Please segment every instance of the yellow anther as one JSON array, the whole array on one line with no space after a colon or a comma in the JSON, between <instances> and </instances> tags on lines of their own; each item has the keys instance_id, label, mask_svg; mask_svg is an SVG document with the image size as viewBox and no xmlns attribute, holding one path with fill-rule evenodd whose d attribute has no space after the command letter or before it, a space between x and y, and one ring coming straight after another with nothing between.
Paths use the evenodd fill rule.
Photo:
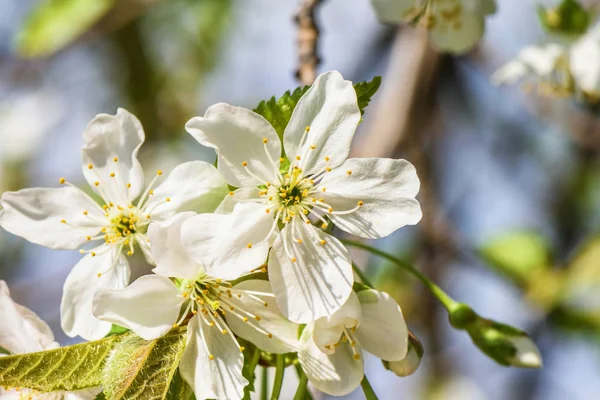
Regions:
<instances>
[{"instance_id":1,"label":"yellow anther","mask_svg":"<svg viewBox=\"0 0 600 400\"><path fill-rule=\"evenodd\" d=\"M85 254L85 250L81 249L79 251L80 254Z\"/></svg>"},{"instance_id":2,"label":"yellow anther","mask_svg":"<svg viewBox=\"0 0 600 400\"><path fill-rule=\"evenodd\" d=\"M291 260L291 262L295 262L298 260L294 257L292 257Z\"/></svg>"},{"instance_id":3,"label":"yellow anther","mask_svg":"<svg viewBox=\"0 0 600 400\"><path fill-rule=\"evenodd\" d=\"M301 160L301 157L300 156L296 156L295 158L297 161Z\"/></svg>"},{"instance_id":4,"label":"yellow anther","mask_svg":"<svg viewBox=\"0 0 600 400\"><path fill-rule=\"evenodd\" d=\"M273 335L270 333L268 333L267 336L270 340L271 339L273 338Z\"/></svg>"},{"instance_id":5,"label":"yellow anther","mask_svg":"<svg viewBox=\"0 0 600 400\"><path fill-rule=\"evenodd\" d=\"M248 318L247 317L243 317L243 321L246 322L248 322Z\"/></svg>"},{"instance_id":6,"label":"yellow anther","mask_svg":"<svg viewBox=\"0 0 600 400\"><path fill-rule=\"evenodd\" d=\"M247 246L247 248L250 248L248 249L252 248L252 244L250 243L248 243Z\"/></svg>"},{"instance_id":7,"label":"yellow anther","mask_svg":"<svg viewBox=\"0 0 600 400\"><path fill-rule=\"evenodd\" d=\"M351 170L347 170L346 172L349 176L350 174L351 176L352 172Z\"/></svg>"},{"instance_id":8,"label":"yellow anther","mask_svg":"<svg viewBox=\"0 0 600 400\"><path fill-rule=\"evenodd\" d=\"M327 240L322 239L321 241L320 239L320 244L324 246L327 242L325 241Z\"/></svg>"},{"instance_id":9,"label":"yellow anther","mask_svg":"<svg viewBox=\"0 0 600 400\"><path fill-rule=\"evenodd\" d=\"M150 190L149 193L149 195L154 195L154 190Z\"/></svg>"},{"instance_id":10,"label":"yellow anther","mask_svg":"<svg viewBox=\"0 0 600 400\"><path fill-rule=\"evenodd\" d=\"M151 217L150 213L149 215L148 213L146 216L147 219L150 219Z\"/></svg>"},{"instance_id":11,"label":"yellow anther","mask_svg":"<svg viewBox=\"0 0 600 400\"><path fill-rule=\"evenodd\" d=\"M220 332L224 335L228 333L229 332L225 329L224 329Z\"/></svg>"},{"instance_id":12,"label":"yellow anther","mask_svg":"<svg viewBox=\"0 0 600 400\"><path fill-rule=\"evenodd\" d=\"M321 226L322 229L325 229L329 226L328 225L327 223L323 223Z\"/></svg>"},{"instance_id":13,"label":"yellow anther","mask_svg":"<svg viewBox=\"0 0 600 400\"><path fill-rule=\"evenodd\" d=\"M262 142L263 140L263 144L267 144L268 143L268 139L267 138L263 138Z\"/></svg>"},{"instance_id":14,"label":"yellow anther","mask_svg":"<svg viewBox=\"0 0 600 400\"><path fill-rule=\"evenodd\" d=\"M325 156L324 159L327 163L330 159L328 156Z\"/></svg>"},{"instance_id":15,"label":"yellow anther","mask_svg":"<svg viewBox=\"0 0 600 400\"><path fill-rule=\"evenodd\" d=\"M362 200L357 202L358 206L363 206L364 204L364 203Z\"/></svg>"},{"instance_id":16,"label":"yellow anther","mask_svg":"<svg viewBox=\"0 0 600 400\"><path fill-rule=\"evenodd\" d=\"M213 326L215 326L215 322L214 321L210 321L209 325L212 327Z\"/></svg>"},{"instance_id":17,"label":"yellow anther","mask_svg":"<svg viewBox=\"0 0 600 400\"><path fill-rule=\"evenodd\" d=\"M88 164L87 168L91 170L92 168L93 170L93 165L92 164Z\"/></svg>"},{"instance_id":18,"label":"yellow anther","mask_svg":"<svg viewBox=\"0 0 600 400\"><path fill-rule=\"evenodd\" d=\"M166 202L170 202L171 200L168 196L166 199Z\"/></svg>"},{"instance_id":19,"label":"yellow anther","mask_svg":"<svg viewBox=\"0 0 600 400\"><path fill-rule=\"evenodd\" d=\"M241 346L239 348L240 352L243 352L245 349L245 347Z\"/></svg>"},{"instance_id":20,"label":"yellow anther","mask_svg":"<svg viewBox=\"0 0 600 400\"><path fill-rule=\"evenodd\" d=\"M98 278L102 276L102 273L98 273L97 276Z\"/></svg>"},{"instance_id":21,"label":"yellow anther","mask_svg":"<svg viewBox=\"0 0 600 400\"><path fill-rule=\"evenodd\" d=\"M179 326L177 323L173 324L172 328L173 327L174 328L178 328Z\"/></svg>"},{"instance_id":22,"label":"yellow anther","mask_svg":"<svg viewBox=\"0 0 600 400\"><path fill-rule=\"evenodd\" d=\"M310 149L314 150L315 148L316 150L316 144L315 146L314 144L310 146Z\"/></svg>"},{"instance_id":23,"label":"yellow anther","mask_svg":"<svg viewBox=\"0 0 600 400\"><path fill-rule=\"evenodd\" d=\"M333 208L331 207L329 207L328 211L329 213L333 212Z\"/></svg>"},{"instance_id":24,"label":"yellow anther","mask_svg":"<svg viewBox=\"0 0 600 400\"><path fill-rule=\"evenodd\" d=\"M326 188L324 187L320 190L322 190L322 192L326 192Z\"/></svg>"},{"instance_id":25,"label":"yellow anther","mask_svg":"<svg viewBox=\"0 0 600 400\"><path fill-rule=\"evenodd\" d=\"M115 163L118 162L118 157L114 157L113 160Z\"/></svg>"},{"instance_id":26,"label":"yellow anther","mask_svg":"<svg viewBox=\"0 0 600 400\"><path fill-rule=\"evenodd\" d=\"M354 354L353 358L356 360L360 360L360 358L361 358L359 354Z\"/></svg>"},{"instance_id":27,"label":"yellow anther","mask_svg":"<svg viewBox=\"0 0 600 400\"><path fill-rule=\"evenodd\" d=\"M301 239L297 239L297 243L300 244L304 243L303 242L303 240Z\"/></svg>"},{"instance_id":28,"label":"yellow anther","mask_svg":"<svg viewBox=\"0 0 600 400\"><path fill-rule=\"evenodd\" d=\"M306 220L305 222L307 225L311 224L310 220Z\"/></svg>"},{"instance_id":29,"label":"yellow anther","mask_svg":"<svg viewBox=\"0 0 600 400\"><path fill-rule=\"evenodd\" d=\"M88 211L83 211L83 215L87 215L86 216L88 215Z\"/></svg>"},{"instance_id":30,"label":"yellow anther","mask_svg":"<svg viewBox=\"0 0 600 400\"><path fill-rule=\"evenodd\" d=\"M197 314L197 310L192 310L192 314L196 315Z\"/></svg>"},{"instance_id":31,"label":"yellow anther","mask_svg":"<svg viewBox=\"0 0 600 400\"><path fill-rule=\"evenodd\" d=\"M162 170L158 170L157 172L157 176L161 176L163 173L163 171Z\"/></svg>"},{"instance_id":32,"label":"yellow anther","mask_svg":"<svg viewBox=\"0 0 600 400\"><path fill-rule=\"evenodd\" d=\"M213 355L210 355L208 356L209 360L214 360L215 359Z\"/></svg>"},{"instance_id":33,"label":"yellow anther","mask_svg":"<svg viewBox=\"0 0 600 400\"><path fill-rule=\"evenodd\" d=\"M66 220L62 219L60 222L64 224L66 224Z\"/></svg>"},{"instance_id":34,"label":"yellow anther","mask_svg":"<svg viewBox=\"0 0 600 400\"><path fill-rule=\"evenodd\" d=\"M267 271L268 270L264 267L263 267L260 269L262 273L266 273ZM241 295L238 295L238 297L241 297Z\"/></svg>"},{"instance_id":35,"label":"yellow anther","mask_svg":"<svg viewBox=\"0 0 600 400\"><path fill-rule=\"evenodd\" d=\"M305 132L309 132L310 130L310 126L306 126L305 130L307 131Z\"/></svg>"},{"instance_id":36,"label":"yellow anther","mask_svg":"<svg viewBox=\"0 0 600 400\"><path fill-rule=\"evenodd\" d=\"M324 198L319 198L318 201L320 202L324 202Z\"/></svg>"},{"instance_id":37,"label":"yellow anther","mask_svg":"<svg viewBox=\"0 0 600 400\"><path fill-rule=\"evenodd\" d=\"M133 250L132 252L131 250L127 252L127 254L128 256L132 256L133 254Z\"/></svg>"},{"instance_id":38,"label":"yellow anther","mask_svg":"<svg viewBox=\"0 0 600 400\"><path fill-rule=\"evenodd\" d=\"M95 258L96 254L95 252L91 252L90 254L93 258L94 256Z\"/></svg>"},{"instance_id":39,"label":"yellow anther","mask_svg":"<svg viewBox=\"0 0 600 400\"><path fill-rule=\"evenodd\" d=\"M286 159L282 157L279 159L280 163L283 163L285 160Z\"/></svg>"},{"instance_id":40,"label":"yellow anther","mask_svg":"<svg viewBox=\"0 0 600 400\"><path fill-rule=\"evenodd\" d=\"M267 214L270 213L270 209L267 208L265 211Z\"/></svg>"},{"instance_id":41,"label":"yellow anther","mask_svg":"<svg viewBox=\"0 0 600 400\"><path fill-rule=\"evenodd\" d=\"M95 181L94 184L95 186L99 186L100 182L99 181Z\"/></svg>"},{"instance_id":42,"label":"yellow anther","mask_svg":"<svg viewBox=\"0 0 600 400\"><path fill-rule=\"evenodd\" d=\"M89 242L91 240L91 236L86 236L86 238Z\"/></svg>"},{"instance_id":43,"label":"yellow anther","mask_svg":"<svg viewBox=\"0 0 600 400\"><path fill-rule=\"evenodd\" d=\"M266 307L268 307L268 303L266 302L265 302L262 304Z\"/></svg>"},{"instance_id":44,"label":"yellow anther","mask_svg":"<svg viewBox=\"0 0 600 400\"><path fill-rule=\"evenodd\" d=\"M242 166L246 167L248 165L247 161L243 161L242 164Z\"/></svg>"},{"instance_id":45,"label":"yellow anther","mask_svg":"<svg viewBox=\"0 0 600 400\"><path fill-rule=\"evenodd\" d=\"M131 188L131 183L129 183L125 186L127 186L127 188Z\"/></svg>"},{"instance_id":46,"label":"yellow anther","mask_svg":"<svg viewBox=\"0 0 600 400\"><path fill-rule=\"evenodd\" d=\"M229 196L234 196L234 192L232 191L230 191L229 194Z\"/></svg>"},{"instance_id":47,"label":"yellow anther","mask_svg":"<svg viewBox=\"0 0 600 400\"><path fill-rule=\"evenodd\" d=\"M327 349L331 349L331 345L325 345L324 347Z\"/></svg>"},{"instance_id":48,"label":"yellow anther","mask_svg":"<svg viewBox=\"0 0 600 400\"><path fill-rule=\"evenodd\" d=\"M64 177L63 179L62 176L59 180L60 185L61 184L65 184L66 181Z\"/></svg>"},{"instance_id":49,"label":"yellow anther","mask_svg":"<svg viewBox=\"0 0 600 400\"><path fill-rule=\"evenodd\" d=\"M189 295L189 293L187 292L183 292L182 295L182 297L187 298Z\"/></svg>"},{"instance_id":50,"label":"yellow anther","mask_svg":"<svg viewBox=\"0 0 600 400\"><path fill-rule=\"evenodd\" d=\"M255 318L258 322L259 321L261 320L261 317L258 315L256 315Z\"/></svg>"},{"instance_id":51,"label":"yellow anther","mask_svg":"<svg viewBox=\"0 0 600 400\"><path fill-rule=\"evenodd\" d=\"M110 177L115 177L115 173L113 172L111 172L110 175Z\"/></svg>"}]
</instances>

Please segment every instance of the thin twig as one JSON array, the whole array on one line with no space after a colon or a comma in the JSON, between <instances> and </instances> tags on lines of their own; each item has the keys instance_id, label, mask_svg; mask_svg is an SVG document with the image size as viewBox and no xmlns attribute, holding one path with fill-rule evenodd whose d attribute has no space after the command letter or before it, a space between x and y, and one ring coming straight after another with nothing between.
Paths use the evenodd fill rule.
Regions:
<instances>
[{"instance_id":1,"label":"thin twig","mask_svg":"<svg viewBox=\"0 0 600 400\"><path fill-rule=\"evenodd\" d=\"M315 21L315 12L317 8L324 0L301 0L299 8L295 15L295 21L298 28L298 43L299 66L296 72L297 79L304 85L309 85L313 83L317 76L317 67L320 62L318 54L319 29Z\"/></svg>"}]
</instances>

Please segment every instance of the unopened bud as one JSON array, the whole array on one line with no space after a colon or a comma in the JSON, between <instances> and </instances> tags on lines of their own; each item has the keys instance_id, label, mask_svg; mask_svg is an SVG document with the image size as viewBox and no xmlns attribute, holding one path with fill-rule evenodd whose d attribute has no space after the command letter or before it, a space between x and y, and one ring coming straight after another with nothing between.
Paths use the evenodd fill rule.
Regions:
<instances>
[{"instance_id":1,"label":"unopened bud","mask_svg":"<svg viewBox=\"0 0 600 400\"><path fill-rule=\"evenodd\" d=\"M414 374L419 366L424 353L423 347L420 341L409 331L409 338L408 351L405 358L403 360L386 362L386 367L400 377L405 377Z\"/></svg>"},{"instance_id":2,"label":"unopened bud","mask_svg":"<svg viewBox=\"0 0 600 400\"><path fill-rule=\"evenodd\" d=\"M542 364L542 360L539 351L533 341L529 338L525 332L511 326L485 319L479 318L477 322L467 329L467 330L473 341L482 351L497 362L503 365L524 368L541 368Z\"/></svg>"}]
</instances>

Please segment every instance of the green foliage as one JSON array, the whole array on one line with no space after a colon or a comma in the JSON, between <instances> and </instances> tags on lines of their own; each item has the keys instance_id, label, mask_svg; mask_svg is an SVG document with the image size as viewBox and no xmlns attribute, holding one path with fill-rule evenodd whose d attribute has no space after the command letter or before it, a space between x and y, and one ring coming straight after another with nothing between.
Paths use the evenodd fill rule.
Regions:
<instances>
[{"instance_id":1,"label":"green foliage","mask_svg":"<svg viewBox=\"0 0 600 400\"><path fill-rule=\"evenodd\" d=\"M293 111L300 98L306 93L310 86L297 87L293 92L288 91L278 99L274 97L266 101L262 101L253 111L261 115L270 122L281 139L285 129L291 117ZM370 81L357 83L354 86L357 95L358 103L362 115L369 103L372 97L377 91L381 83L381 77L377 76Z\"/></svg>"},{"instance_id":2,"label":"green foliage","mask_svg":"<svg viewBox=\"0 0 600 400\"><path fill-rule=\"evenodd\" d=\"M114 6L116 0L47 0L40 3L29 16L21 31L17 34L16 41L17 52L20 56L30 58L48 56L66 46L91 27Z\"/></svg>"},{"instance_id":3,"label":"green foliage","mask_svg":"<svg viewBox=\"0 0 600 400\"><path fill-rule=\"evenodd\" d=\"M123 399L128 400L132 399L143 400L167 398L170 389L175 396L181 390L186 393L185 388L177 387L177 382L173 388L171 384L176 374L179 363L186 341L186 327L173 330L161 338L147 341L135 336L128 336L116 346L107 361L102 378L102 383L106 397L113 400Z\"/></svg>"},{"instance_id":4,"label":"green foliage","mask_svg":"<svg viewBox=\"0 0 600 400\"><path fill-rule=\"evenodd\" d=\"M592 20L592 16L577 0L563 0L558 6L550 9L542 6L538 6L538 15L540 22L544 28L550 33L569 36L575 36L583 34L586 32Z\"/></svg>"},{"instance_id":5,"label":"green foliage","mask_svg":"<svg viewBox=\"0 0 600 400\"><path fill-rule=\"evenodd\" d=\"M194 400L195 398L194 394L191 388L183 379L180 374L178 370L177 370L170 384L168 392L165 398L167 400Z\"/></svg>"},{"instance_id":6,"label":"green foliage","mask_svg":"<svg viewBox=\"0 0 600 400\"><path fill-rule=\"evenodd\" d=\"M550 265L551 259L549 244L539 233L522 231L524 232L513 232L499 236L483 247L479 251L482 256L494 267L514 279L520 281L527 281L530 274L536 270Z\"/></svg>"},{"instance_id":7,"label":"green foliage","mask_svg":"<svg viewBox=\"0 0 600 400\"><path fill-rule=\"evenodd\" d=\"M123 339L128 339L129 335L113 336L96 341L40 352L0 357L0 386L7 387L24 387L46 392L59 390L68 391L82 389L97 386L101 383L102 373L106 358L113 348Z\"/></svg>"},{"instance_id":8,"label":"green foliage","mask_svg":"<svg viewBox=\"0 0 600 400\"><path fill-rule=\"evenodd\" d=\"M242 375L247 379L249 383L244 389L244 400L251 400L251 393L255 391L255 381L256 379L255 370L260 360L260 350L256 346L246 341L243 345L245 348L243 353L244 355L244 365L242 371Z\"/></svg>"}]
</instances>

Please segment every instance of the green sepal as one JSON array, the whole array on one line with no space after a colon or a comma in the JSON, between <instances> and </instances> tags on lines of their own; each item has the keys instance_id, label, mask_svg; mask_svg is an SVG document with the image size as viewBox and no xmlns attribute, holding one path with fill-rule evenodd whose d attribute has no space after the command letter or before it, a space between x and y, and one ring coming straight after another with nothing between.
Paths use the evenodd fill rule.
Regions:
<instances>
[{"instance_id":1,"label":"green sepal","mask_svg":"<svg viewBox=\"0 0 600 400\"><path fill-rule=\"evenodd\" d=\"M16 37L16 50L20 56L29 58L49 56L66 46L90 28L114 6L116 0L49 0L40 3L27 18L26 22Z\"/></svg>"},{"instance_id":2,"label":"green sepal","mask_svg":"<svg viewBox=\"0 0 600 400\"><path fill-rule=\"evenodd\" d=\"M572 0L564 0L558 6L551 8L547 8L539 5L537 10L539 20L543 28L549 33L570 36L576 36L584 34L588 29L592 20L592 16L578 1Z\"/></svg>"},{"instance_id":3,"label":"green sepal","mask_svg":"<svg viewBox=\"0 0 600 400\"><path fill-rule=\"evenodd\" d=\"M105 365L102 378L102 384L106 397L115 400L121 399L126 400L159 399L166 398L172 381L175 377L186 342L187 326L172 330L163 337L152 340L145 340L133 335L127 337L115 347Z\"/></svg>"},{"instance_id":4,"label":"green sepal","mask_svg":"<svg viewBox=\"0 0 600 400\"><path fill-rule=\"evenodd\" d=\"M9 355L12 353L10 352L1 346L0 347L0 354L5 355Z\"/></svg>"},{"instance_id":5,"label":"green sepal","mask_svg":"<svg viewBox=\"0 0 600 400\"><path fill-rule=\"evenodd\" d=\"M111 329L107 335L105 336L107 337L115 335L120 335L125 333L130 332L130 329L117 325L113 324Z\"/></svg>"},{"instance_id":6,"label":"green sepal","mask_svg":"<svg viewBox=\"0 0 600 400\"><path fill-rule=\"evenodd\" d=\"M363 291L372 289L372 288L362 283L358 282L355 281L353 285L353 291L357 293Z\"/></svg>"},{"instance_id":7,"label":"green sepal","mask_svg":"<svg viewBox=\"0 0 600 400\"><path fill-rule=\"evenodd\" d=\"M0 386L5 388L18 387L24 387L43 392L58 391L70 391L94 387L100 385L102 380L102 372L108 355L121 341L130 338L129 334L111 336L100 340L39 352L0 357Z\"/></svg>"}]
</instances>

